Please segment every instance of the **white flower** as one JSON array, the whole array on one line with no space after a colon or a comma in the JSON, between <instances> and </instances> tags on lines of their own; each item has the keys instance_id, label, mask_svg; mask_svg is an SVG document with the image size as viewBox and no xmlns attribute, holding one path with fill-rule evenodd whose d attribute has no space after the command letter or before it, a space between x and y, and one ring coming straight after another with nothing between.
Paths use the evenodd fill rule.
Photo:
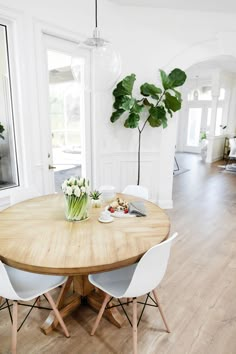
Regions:
<instances>
[{"instance_id":1,"label":"white flower","mask_svg":"<svg viewBox=\"0 0 236 354\"><path fill-rule=\"evenodd\" d=\"M70 177L69 182L68 180L69 184L74 185L75 183L75 179L76 181L75 177Z\"/></svg>"},{"instance_id":2,"label":"white flower","mask_svg":"<svg viewBox=\"0 0 236 354\"><path fill-rule=\"evenodd\" d=\"M81 192L79 187L77 185L74 191L74 193L76 197L80 197Z\"/></svg>"},{"instance_id":3,"label":"white flower","mask_svg":"<svg viewBox=\"0 0 236 354\"><path fill-rule=\"evenodd\" d=\"M62 184L61 189L62 187L63 192L65 192L67 185L67 181L64 181Z\"/></svg>"},{"instance_id":4,"label":"white flower","mask_svg":"<svg viewBox=\"0 0 236 354\"><path fill-rule=\"evenodd\" d=\"M66 190L66 194L70 196L70 194L71 196L73 191L72 188L70 186L67 186Z\"/></svg>"},{"instance_id":5,"label":"white flower","mask_svg":"<svg viewBox=\"0 0 236 354\"><path fill-rule=\"evenodd\" d=\"M83 186L84 179L83 178L79 178L81 179L78 181L78 184L80 187Z\"/></svg>"},{"instance_id":6,"label":"white flower","mask_svg":"<svg viewBox=\"0 0 236 354\"><path fill-rule=\"evenodd\" d=\"M86 192L86 189L83 185L81 188L81 192L84 193Z\"/></svg>"}]
</instances>

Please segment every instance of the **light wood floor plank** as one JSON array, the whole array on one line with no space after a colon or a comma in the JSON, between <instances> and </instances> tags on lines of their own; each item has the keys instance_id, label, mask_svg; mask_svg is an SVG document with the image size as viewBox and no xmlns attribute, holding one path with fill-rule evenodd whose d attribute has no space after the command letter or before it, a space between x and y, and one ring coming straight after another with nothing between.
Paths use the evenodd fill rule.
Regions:
<instances>
[{"instance_id":1,"label":"light wood floor plank","mask_svg":"<svg viewBox=\"0 0 236 354\"><path fill-rule=\"evenodd\" d=\"M177 156L180 166L191 170L174 178L174 208L168 211L171 221L171 230L179 232L179 236L173 246L167 273L158 290L158 294L169 325L172 333L167 334L160 316L155 308L147 308L138 329L138 346L140 354L236 354L236 227L236 174L221 173L222 169L217 167L221 162L214 163L213 166L203 164L198 156L187 154ZM113 326L103 318L94 338L89 335L97 314L88 308L82 307L71 316L66 318L65 322L71 335L69 339L65 338L60 328L47 336L40 332L39 326L47 316L47 311L34 310L32 314L18 335L18 354L132 354L132 330L127 322L123 328L119 329ZM9 353L10 343L10 326L7 311L0 311L0 354ZM26 310L20 307L19 312L21 317ZM132 314L132 305L126 308Z\"/></svg>"}]
</instances>

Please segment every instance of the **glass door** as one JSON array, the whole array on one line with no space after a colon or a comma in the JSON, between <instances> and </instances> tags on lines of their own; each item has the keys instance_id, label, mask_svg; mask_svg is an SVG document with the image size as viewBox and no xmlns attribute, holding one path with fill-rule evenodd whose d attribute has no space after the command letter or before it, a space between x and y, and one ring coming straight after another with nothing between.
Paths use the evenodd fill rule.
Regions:
<instances>
[{"instance_id":1,"label":"glass door","mask_svg":"<svg viewBox=\"0 0 236 354\"><path fill-rule=\"evenodd\" d=\"M211 117L211 109L208 104L201 103L201 106L193 105L189 105L187 112L187 116L186 123L187 124L185 136L185 140L184 151L187 152L200 153L201 136L203 133L208 134L209 132Z\"/></svg>"},{"instance_id":2,"label":"glass door","mask_svg":"<svg viewBox=\"0 0 236 354\"><path fill-rule=\"evenodd\" d=\"M187 137L187 140L186 147L188 147L192 150L197 150L199 146L200 133L201 129L202 112L202 108L189 108L188 117Z\"/></svg>"},{"instance_id":3,"label":"glass door","mask_svg":"<svg viewBox=\"0 0 236 354\"><path fill-rule=\"evenodd\" d=\"M86 84L86 80L89 80L88 70L89 70L90 59L88 51L83 49L79 49L77 45L73 44L64 44L65 40L59 40L56 38L49 38L47 42L46 54L47 58L48 82L48 96L49 108L48 108L50 132L48 158L48 171L54 191L58 192L61 191L61 185L65 179L75 176L79 176L88 177L88 166L90 159L87 158L88 154L90 134L88 125L90 112L90 96L85 90ZM73 60L76 60L76 76L75 78L71 64Z\"/></svg>"}]
</instances>

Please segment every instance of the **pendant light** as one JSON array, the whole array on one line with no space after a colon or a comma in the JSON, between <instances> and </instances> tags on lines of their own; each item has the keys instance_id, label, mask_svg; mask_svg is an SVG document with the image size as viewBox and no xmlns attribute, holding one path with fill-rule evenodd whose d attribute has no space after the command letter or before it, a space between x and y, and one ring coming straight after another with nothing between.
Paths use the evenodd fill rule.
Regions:
<instances>
[{"instance_id":1,"label":"pendant light","mask_svg":"<svg viewBox=\"0 0 236 354\"><path fill-rule=\"evenodd\" d=\"M89 49L91 53L91 81L90 86L86 85L86 88L94 92L103 92L108 91L112 89L116 83L121 73L121 63L120 56L118 52L114 50L111 44L107 39L101 38L100 33L98 26L98 5L97 0L95 0L95 28L93 32L93 36L86 39L81 45L81 47ZM79 58L77 59L73 59L71 65L73 74L76 79L78 77L79 63Z\"/></svg>"},{"instance_id":2,"label":"pendant light","mask_svg":"<svg viewBox=\"0 0 236 354\"><path fill-rule=\"evenodd\" d=\"M110 43L110 42L100 37L100 32L98 28L98 19L97 4L97 0L95 0L95 28L93 32L93 37L91 37L85 40L84 43L86 45L92 47L102 47Z\"/></svg>"}]
</instances>

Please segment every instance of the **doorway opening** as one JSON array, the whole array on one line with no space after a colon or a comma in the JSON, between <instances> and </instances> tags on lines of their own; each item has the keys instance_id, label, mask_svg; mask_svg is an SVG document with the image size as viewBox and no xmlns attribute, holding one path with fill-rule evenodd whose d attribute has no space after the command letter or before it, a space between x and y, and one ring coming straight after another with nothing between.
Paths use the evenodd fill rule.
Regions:
<instances>
[{"instance_id":1,"label":"doorway opening","mask_svg":"<svg viewBox=\"0 0 236 354\"><path fill-rule=\"evenodd\" d=\"M81 82L74 79L70 65L72 59L71 56L57 51L47 50L48 63L49 83L49 116L51 128L52 162L51 168L54 169L54 177L55 191L59 191L63 181L73 175L80 176L83 168L82 151L82 136L81 120L83 120L85 108L84 91L82 81L84 76L83 70L84 66L81 59Z\"/></svg>"},{"instance_id":2,"label":"doorway opening","mask_svg":"<svg viewBox=\"0 0 236 354\"><path fill-rule=\"evenodd\" d=\"M46 126L48 130L47 135L47 166L45 166L47 171L46 181L48 181L47 193L61 192L61 186L64 181L72 176L90 178L91 170L91 143L90 120L90 104L91 100L89 91L84 88L89 87L90 79L90 51L83 48L79 48L77 43L49 35L44 34L47 81L46 95L48 103L47 117L48 117ZM73 70L73 62L76 61L76 76Z\"/></svg>"},{"instance_id":3,"label":"doorway opening","mask_svg":"<svg viewBox=\"0 0 236 354\"><path fill-rule=\"evenodd\" d=\"M224 155L224 149L226 138L236 134L236 123L235 116L236 112L235 108L236 94L236 58L222 55L193 65L186 71L188 79L183 90L183 108L179 116L177 140L177 151L182 152L199 154L199 161L211 163L222 159Z\"/></svg>"}]
</instances>

